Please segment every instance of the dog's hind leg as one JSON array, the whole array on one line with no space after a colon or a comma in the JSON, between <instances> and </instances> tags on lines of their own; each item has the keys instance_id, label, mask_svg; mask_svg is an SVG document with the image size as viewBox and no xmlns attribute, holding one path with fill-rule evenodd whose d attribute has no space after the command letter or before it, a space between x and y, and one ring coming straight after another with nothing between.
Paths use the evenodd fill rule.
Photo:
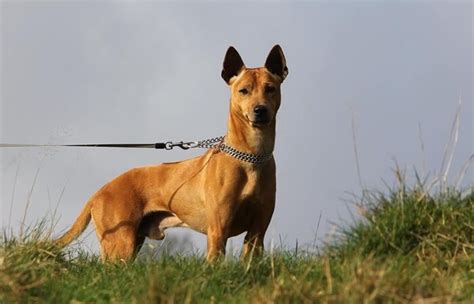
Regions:
<instances>
[{"instance_id":1,"label":"dog's hind leg","mask_svg":"<svg viewBox=\"0 0 474 304\"><path fill-rule=\"evenodd\" d=\"M138 227L138 220L127 219L118 222L114 225L108 225L104 227L102 224L96 225L96 232L100 242L101 259L105 262L130 261L134 259L137 252L137 248L140 244L140 241L143 242L139 237L137 233Z\"/></svg>"},{"instance_id":2,"label":"dog's hind leg","mask_svg":"<svg viewBox=\"0 0 474 304\"><path fill-rule=\"evenodd\" d=\"M101 245L101 256L102 260L110 262L124 261L125 262L133 260L135 257L140 240L138 236L136 230L135 225L131 225L127 222L123 222L113 229L106 231L102 234Z\"/></svg>"}]
</instances>

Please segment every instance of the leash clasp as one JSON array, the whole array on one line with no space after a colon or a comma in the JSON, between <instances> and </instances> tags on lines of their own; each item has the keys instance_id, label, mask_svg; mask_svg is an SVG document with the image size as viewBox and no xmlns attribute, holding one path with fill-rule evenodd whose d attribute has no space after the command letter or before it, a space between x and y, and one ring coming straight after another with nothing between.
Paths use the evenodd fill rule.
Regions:
<instances>
[{"instance_id":1,"label":"leash clasp","mask_svg":"<svg viewBox=\"0 0 474 304\"><path fill-rule=\"evenodd\" d=\"M165 148L166 150L170 150L174 148L175 147L179 147L184 150L186 150L190 148L194 148L198 147L199 143L200 142L182 142L184 141L177 142L173 142L169 141L165 143Z\"/></svg>"}]
</instances>

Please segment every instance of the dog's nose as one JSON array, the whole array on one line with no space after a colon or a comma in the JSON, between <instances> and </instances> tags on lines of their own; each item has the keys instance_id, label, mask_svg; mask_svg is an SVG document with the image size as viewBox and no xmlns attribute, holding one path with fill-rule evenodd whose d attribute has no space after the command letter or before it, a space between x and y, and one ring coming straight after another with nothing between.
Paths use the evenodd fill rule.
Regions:
<instances>
[{"instance_id":1,"label":"dog's nose","mask_svg":"<svg viewBox=\"0 0 474 304\"><path fill-rule=\"evenodd\" d=\"M265 116L267 113L267 108L265 106L259 105L254 107L254 112L256 116Z\"/></svg>"}]
</instances>

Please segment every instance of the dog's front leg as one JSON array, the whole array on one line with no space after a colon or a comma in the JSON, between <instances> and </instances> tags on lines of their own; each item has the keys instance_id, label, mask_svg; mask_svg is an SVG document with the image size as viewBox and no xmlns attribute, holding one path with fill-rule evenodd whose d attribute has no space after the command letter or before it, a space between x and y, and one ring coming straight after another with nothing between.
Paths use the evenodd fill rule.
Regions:
<instances>
[{"instance_id":1,"label":"dog's front leg","mask_svg":"<svg viewBox=\"0 0 474 304\"><path fill-rule=\"evenodd\" d=\"M272 193L266 201L266 204L260 204L261 208L254 214L254 217L245 237L242 251L241 256L242 259L247 259L252 256L259 256L263 254L264 248L264 240L265 234L270 223L274 209L275 201L275 197Z\"/></svg>"},{"instance_id":2,"label":"dog's front leg","mask_svg":"<svg viewBox=\"0 0 474 304\"><path fill-rule=\"evenodd\" d=\"M245 237L241 256L243 260L247 259L252 256L259 256L263 253L264 247L264 233L266 232L248 231Z\"/></svg>"},{"instance_id":3,"label":"dog's front leg","mask_svg":"<svg viewBox=\"0 0 474 304\"><path fill-rule=\"evenodd\" d=\"M216 259L225 255L225 250L227 239L226 231L220 227L209 227L207 234L207 261L212 262L216 260Z\"/></svg>"},{"instance_id":4,"label":"dog's front leg","mask_svg":"<svg viewBox=\"0 0 474 304\"><path fill-rule=\"evenodd\" d=\"M216 260L216 259L225 255L225 250L228 237L232 220L232 211L229 205L216 205L217 208L210 212L208 219L209 219L207 233L207 261L212 262Z\"/></svg>"}]
</instances>

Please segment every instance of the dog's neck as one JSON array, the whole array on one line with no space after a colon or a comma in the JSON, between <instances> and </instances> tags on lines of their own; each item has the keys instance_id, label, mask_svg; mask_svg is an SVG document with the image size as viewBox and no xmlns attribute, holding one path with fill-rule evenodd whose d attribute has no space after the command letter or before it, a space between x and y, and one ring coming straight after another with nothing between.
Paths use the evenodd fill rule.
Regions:
<instances>
[{"instance_id":1,"label":"dog's neck","mask_svg":"<svg viewBox=\"0 0 474 304\"><path fill-rule=\"evenodd\" d=\"M228 121L228 126L227 133L225 137L225 143L230 146L240 151L257 155L267 155L273 152L275 141L275 119L268 125L260 128L252 127L246 119L239 115L234 115L230 113Z\"/></svg>"}]
</instances>

